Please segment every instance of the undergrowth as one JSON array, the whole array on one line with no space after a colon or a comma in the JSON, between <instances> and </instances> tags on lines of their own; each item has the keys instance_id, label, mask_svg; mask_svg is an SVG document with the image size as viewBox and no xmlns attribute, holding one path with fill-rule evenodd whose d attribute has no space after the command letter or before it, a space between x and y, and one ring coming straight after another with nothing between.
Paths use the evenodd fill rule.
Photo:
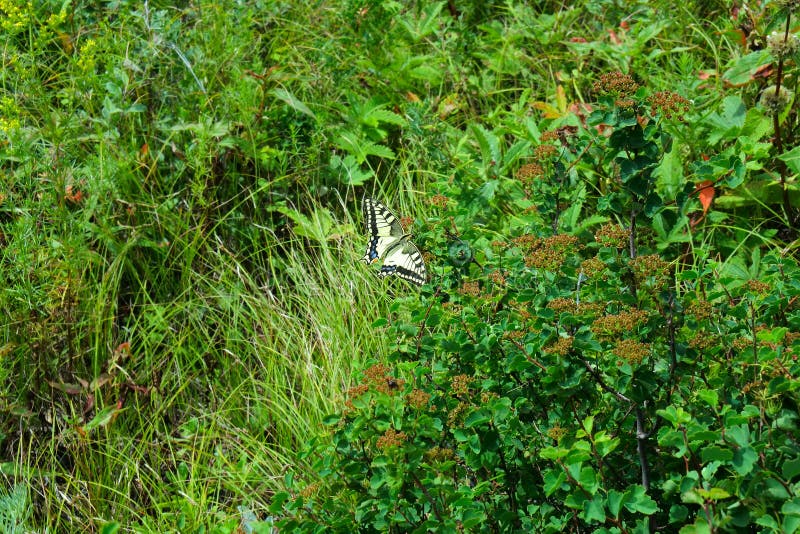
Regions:
<instances>
[{"instance_id":1,"label":"undergrowth","mask_svg":"<svg viewBox=\"0 0 800 534\"><path fill-rule=\"evenodd\" d=\"M441 2L413 5L391 2L235 2L174 5L126 2L93 5L43 1L28 3L0 1L3 67L0 73L0 447L6 491L0 497L0 522L12 531L268 532L278 523L283 530L517 530L626 531L682 527L688 531L797 530L797 228L796 4L784 1L756 7L656 2ZM397 280L380 281L356 262L367 242L357 212L362 197L376 197L415 222L408 229L425 255L431 281L418 293Z\"/></svg>"}]
</instances>

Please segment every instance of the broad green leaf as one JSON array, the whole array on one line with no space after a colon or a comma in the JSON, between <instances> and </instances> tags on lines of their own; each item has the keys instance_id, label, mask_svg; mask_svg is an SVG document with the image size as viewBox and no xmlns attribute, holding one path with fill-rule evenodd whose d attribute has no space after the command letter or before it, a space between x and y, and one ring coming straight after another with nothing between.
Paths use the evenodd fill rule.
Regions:
<instances>
[{"instance_id":1,"label":"broad green leaf","mask_svg":"<svg viewBox=\"0 0 800 534\"><path fill-rule=\"evenodd\" d=\"M545 471L543 478L544 490L546 496L550 496L561 488L562 484L566 481L567 477L563 470L559 468L553 468Z\"/></svg>"},{"instance_id":2,"label":"broad green leaf","mask_svg":"<svg viewBox=\"0 0 800 534\"><path fill-rule=\"evenodd\" d=\"M469 127L469 130L477 141L481 152L483 167L487 169L495 165L498 165L501 160L500 142L496 135L481 125L472 123Z\"/></svg>"},{"instance_id":3,"label":"broad green leaf","mask_svg":"<svg viewBox=\"0 0 800 534\"><path fill-rule=\"evenodd\" d=\"M745 475L751 472L758 459L758 455L754 449L748 446L744 446L735 451L733 461L732 459L732 464L735 470L741 475Z\"/></svg>"},{"instance_id":4,"label":"broad green leaf","mask_svg":"<svg viewBox=\"0 0 800 534\"><path fill-rule=\"evenodd\" d=\"M712 408L716 408L718 404L718 394L715 390L703 389L697 392L697 396Z\"/></svg>"},{"instance_id":5,"label":"broad green leaf","mask_svg":"<svg viewBox=\"0 0 800 534\"><path fill-rule=\"evenodd\" d=\"M318 208L309 216L291 208L279 205L271 209L281 213L288 217L294 224L293 230L295 234L323 243L327 241L334 223L333 215L325 208Z\"/></svg>"},{"instance_id":6,"label":"broad green leaf","mask_svg":"<svg viewBox=\"0 0 800 534\"><path fill-rule=\"evenodd\" d=\"M611 490L608 494L607 501L608 508L610 512L614 518L618 518L620 513L625 496L625 494L621 492L615 490Z\"/></svg>"},{"instance_id":7,"label":"broad green leaf","mask_svg":"<svg viewBox=\"0 0 800 534\"><path fill-rule=\"evenodd\" d=\"M733 458L734 454L730 449L718 446L710 446L702 449L701 452L701 458L703 462L719 461L726 462L730 461Z\"/></svg>"},{"instance_id":8,"label":"broad green leaf","mask_svg":"<svg viewBox=\"0 0 800 534\"><path fill-rule=\"evenodd\" d=\"M671 150L664 155L660 162L653 171L653 175L656 179L656 188L663 198L675 199L683 189L686 182L686 178L684 172L684 161L683 151L686 149L678 143L673 143Z\"/></svg>"},{"instance_id":9,"label":"broad green leaf","mask_svg":"<svg viewBox=\"0 0 800 534\"><path fill-rule=\"evenodd\" d=\"M583 517L587 522L591 524L596 522L601 523L605 522L604 501L603 496L596 492L591 500L585 500L583 508Z\"/></svg>"},{"instance_id":10,"label":"broad green leaf","mask_svg":"<svg viewBox=\"0 0 800 534\"><path fill-rule=\"evenodd\" d=\"M648 515L654 514L658 509L658 505L646 492L645 488L640 485L634 485L626 492L626 496L624 504L627 509L631 511Z\"/></svg>"},{"instance_id":11,"label":"broad green leaf","mask_svg":"<svg viewBox=\"0 0 800 534\"><path fill-rule=\"evenodd\" d=\"M488 410L482 409L474 411L467 416L463 426L466 428L471 428L489 423L491 420L491 414Z\"/></svg>"},{"instance_id":12,"label":"broad green leaf","mask_svg":"<svg viewBox=\"0 0 800 534\"><path fill-rule=\"evenodd\" d=\"M800 497L796 497L791 500L784 503L781 508L781 512L788 515L800 516Z\"/></svg>"},{"instance_id":13,"label":"broad green leaf","mask_svg":"<svg viewBox=\"0 0 800 534\"><path fill-rule=\"evenodd\" d=\"M742 57L735 58L729 62L727 70L722 75L723 80L735 86L742 85L747 83L753 80L753 76L759 68L772 62L772 57L768 50L764 49L753 52Z\"/></svg>"},{"instance_id":14,"label":"broad green leaf","mask_svg":"<svg viewBox=\"0 0 800 534\"><path fill-rule=\"evenodd\" d=\"M781 468L781 472L782 476L786 479L793 479L800 474L800 456L798 456L789 460L785 460Z\"/></svg>"},{"instance_id":15,"label":"broad green leaf","mask_svg":"<svg viewBox=\"0 0 800 534\"><path fill-rule=\"evenodd\" d=\"M800 146L798 146L777 156L778 158L783 161L792 172L796 174L800 172Z\"/></svg>"}]
</instances>

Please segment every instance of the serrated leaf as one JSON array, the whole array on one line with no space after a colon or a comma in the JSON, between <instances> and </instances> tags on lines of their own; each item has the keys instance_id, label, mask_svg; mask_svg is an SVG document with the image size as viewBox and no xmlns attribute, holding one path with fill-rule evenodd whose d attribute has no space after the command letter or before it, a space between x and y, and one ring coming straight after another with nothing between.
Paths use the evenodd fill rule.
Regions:
<instances>
[{"instance_id":1,"label":"serrated leaf","mask_svg":"<svg viewBox=\"0 0 800 534\"><path fill-rule=\"evenodd\" d=\"M400 126L404 126L406 123L405 119L399 115L389 110L378 108L369 111L362 119L363 123L375 126L380 122Z\"/></svg>"},{"instance_id":2,"label":"serrated leaf","mask_svg":"<svg viewBox=\"0 0 800 534\"><path fill-rule=\"evenodd\" d=\"M340 133L333 141L336 146L347 152L355 158L356 164L361 165L369 155L374 155L388 159L394 159L396 154L388 147L365 140L353 132L347 130Z\"/></svg>"}]
</instances>

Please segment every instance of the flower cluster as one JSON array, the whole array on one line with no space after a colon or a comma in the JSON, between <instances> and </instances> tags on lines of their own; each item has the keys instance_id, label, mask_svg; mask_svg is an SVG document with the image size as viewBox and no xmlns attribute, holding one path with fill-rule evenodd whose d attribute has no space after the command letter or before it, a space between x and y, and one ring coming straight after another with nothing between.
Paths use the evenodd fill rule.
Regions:
<instances>
[{"instance_id":1,"label":"flower cluster","mask_svg":"<svg viewBox=\"0 0 800 534\"><path fill-rule=\"evenodd\" d=\"M772 85L763 90L759 100L759 105L765 109L770 114L775 115L781 113L789 104L792 100L794 94L789 90L782 86L778 89L776 86Z\"/></svg>"},{"instance_id":2,"label":"flower cluster","mask_svg":"<svg viewBox=\"0 0 800 534\"><path fill-rule=\"evenodd\" d=\"M430 401L431 395L423 390L415 389L408 394L407 399L407 404L413 408L418 409L422 409L427 407Z\"/></svg>"},{"instance_id":3,"label":"flower cluster","mask_svg":"<svg viewBox=\"0 0 800 534\"><path fill-rule=\"evenodd\" d=\"M679 120L683 120L683 115L689 110L690 104L689 100L675 93L668 91L659 91L647 97L647 101L649 102L651 115L655 115L660 114L669 120L675 114Z\"/></svg>"},{"instance_id":4,"label":"flower cluster","mask_svg":"<svg viewBox=\"0 0 800 534\"><path fill-rule=\"evenodd\" d=\"M632 365L638 365L650 352L650 345L633 339L625 339L618 342L614 348L613 351L618 357Z\"/></svg>"},{"instance_id":5,"label":"flower cluster","mask_svg":"<svg viewBox=\"0 0 800 534\"><path fill-rule=\"evenodd\" d=\"M465 374L460 374L452 377L451 384L451 392L455 395L460 395L467 394L469 390L470 383L472 382L472 378Z\"/></svg>"},{"instance_id":6,"label":"flower cluster","mask_svg":"<svg viewBox=\"0 0 800 534\"><path fill-rule=\"evenodd\" d=\"M794 33L785 34L781 32L773 32L767 36L767 45L773 57L780 60L783 60L795 55L800 47L800 40Z\"/></svg>"},{"instance_id":7,"label":"flower cluster","mask_svg":"<svg viewBox=\"0 0 800 534\"><path fill-rule=\"evenodd\" d=\"M595 241L604 246L614 248L622 248L626 247L630 238L630 230L623 228L618 225L611 223L609 223L602 226L594 235Z\"/></svg>"},{"instance_id":8,"label":"flower cluster","mask_svg":"<svg viewBox=\"0 0 800 534\"><path fill-rule=\"evenodd\" d=\"M376 447L380 449L386 449L400 446L406 441L408 437L406 433L397 431L390 427L382 436L377 439Z\"/></svg>"},{"instance_id":9,"label":"flower cluster","mask_svg":"<svg viewBox=\"0 0 800 534\"><path fill-rule=\"evenodd\" d=\"M556 342L552 344L545 348L544 352L548 354L554 354L560 356L565 356L569 353L572 348L573 344L573 337L559 337Z\"/></svg>"},{"instance_id":10,"label":"flower cluster","mask_svg":"<svg viewBox=\"0 0 800 534\"><path fill-rule=\"evenodd\" d=\"M624 74L617 70L616 72L608 73L601 75L599 81L595 82L593 86L594 91L600 93L608 93L622 96L635 93L639 86L630 75Z\"/></svg>"},{"instance_id":11,"label":"flower cluster","mask_svg":"<svg viewBox=\"0 0 800 534\"><path fill-rule=\"evenodd\" d=\"M447 196L439 194L435 194L430 200L431 205L436 207L442 209L446 208L449 200Z\"/></svg>"},{"instance_id":12,"label":"flower cluster","mask_svg":"<svg viewBox=\"0 0 800 534\"><path fill-rule=\"evenodd\" d=\"M632 332L648 318L647 312L643 310L635 309L628 311L623 311L615 315L609 315L597 318L592 324L591 329L596 335L601 336L612 337L624 333Z\"/></svg>"}]
</instances>

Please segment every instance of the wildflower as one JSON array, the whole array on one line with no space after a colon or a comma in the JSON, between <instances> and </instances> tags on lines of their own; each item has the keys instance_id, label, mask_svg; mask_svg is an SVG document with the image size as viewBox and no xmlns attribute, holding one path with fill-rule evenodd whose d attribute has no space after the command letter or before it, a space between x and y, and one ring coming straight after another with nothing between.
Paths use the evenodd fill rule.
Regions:
<instances>
[{"instance_id":1,"label":"wildflower","mask_svg":"<svg viewBox=\"0 0 800 534\"><path fill-rule=\"evenodd\" d=\"M689 314L693 315L699 320L705 320L709 319L712 315L713 310L713 306L710 302L703 300L699 300L693 302L689 305L687 310Z\"/></svg>"},{"instance_id":2,"label":"wildflower","mask_svg":"<svg viewBox=\"0 0 800 534\"><path fill-rule=\"evenodd\" d=\"M480 285L476 280L471 282L465 282L459 290L458 289L459 294L466 296L476 297L480 295Z\"/></svg>"},{"instance_id":3,"label":"wildflower","mask_svg":"<svg viewBox=\"0 0 800 534\"><path fill-rule=\"evenodd\" d=\"M762 282L758 280L749 280L746 284L746 286L749 290L762 295L768 293L771 287L768 283Z\"/></svg>"},{"instance_id":4,"label":"wildflower","mask_svg":"<svg viewBox=\"0 0 800 534\"><path fill-rule=\"evenodd\" d=\"M595 241L604 246L614 248L623 248L627 245L630 238L630 231L612 223L609 223L602 226L594 235Z\"/></svg>"},{"instance_id":5,"label":"wildflower","mask_svg":"<svg viewBox=\"0 0 800 534\"><path fill-rule=\"evenodd\" d=\"M679 121L683 119L683 114L689 111L690 102L685 98L675 93L668 91L659 91L647 97L647 100L650 104L650 111L651 115L661 114L668 119L672 118L672 115L677 113Z\"/></svg>"},{"instance_id":6,"label":"wildflower","mask_svg":"<svg viewBox=\"0 0 800 534\"><path fill-rule=\"evenodd\" d=\"M379 437L376 443L376 447L380 449L386 449L401 446L408 438L407 433L395 431L393 428L389 428L381 437Z\"/></svg>"},{"instance_id":7,"label":"wildflower","mask_svg":"<svg viewBox=\"0 0 800 534\"><path fill-rule=\"evenodd\" d=\"M435 446L426 452L426 456L429 462L443 462L453 460L455 457L455 453L452 448L447 448Z\"/></svg>"},{"instance_id":8,"label":"wildflower","mask_svg":"<svg viewBox=\"0 0 800 534\"><path fill-rule=\"evenodd\" d=\"M550 159L559 152L556 146L548 144L543 144L538 146L534 150L534 158L538 161L546 161Z\"/></svg>"},{"instance_id":9,"label":"wildflower","mask_svg":"<svg viewBox=\"0 0 800 534\"><path fill-rule=\"evenodd\" d=\"M607 268L604 262L595 256L584 260L581 264L581 270L586 278L591 278L599 273L603 272Z\"/></svg>"},{"instance_id":10,"label":"wildflower","mask_svg":"<svg viewBox=\"0 0 800 534\"><path fill-rule=\"evenodd\" d=\"M614 348L613 351L618 357L630 364L633 365L639 364L650 352L650 345L633 339L625 339L618 342Z\"/></svg>"},{"instance_id":11,"label":"wildflower","mask_svg":"<svg viewBox=\"0 0 800 534\"><path fill-rule=\"evenodd\" d=\"M793 93L781 85L779 92L777 87L773 85L764 89L759 100L759 105L765 109L769 113L773 115L780 113L787 107L792 100Z\"/></svg>"},{"instance_id":12,"label":"wildflower","mask_svg":"<svg viewBox=\"0 0 800 534\"><path fill-rule=\"evenodd\" d=\"M639 86L630 75L624 74L619 71L607 73L600 76L600 80L594 83L593 88L595 92L615 94L621 96L635 93Z\"/></svg>"},{"instance_id":13,"label":"wildflower","mask_svg":"<svg viewBox=\"0 0 800 534\"><path fill-rule=\"evenodd\" d=\"M536 163L531 163L520 166L516 173L516 178L521 181L525 183L530 183L533 178L541 176L544 174L544 169L540 164Z\"/></svg>"},{"instance_id":14,"label":"wildflower","mask_svg":"<svg viewBox=\"0 0 800 534\"><path fill-rule=\"evenodd\" d=\"M433 196L430 200L431 205L442 209L446 208L449 200L445 195L438 194Z\"/></svg>"},{"instance_id":15,"label":"wildflower","mask_svg":"<svg viewBox=\"0 0 800 534\"><path fill-rule=\"evenodd\" d=\"M800 41L797 36L791 33L785 34L782 32L773 32L767 36L767 47L774 58L781 60L788 58L796 54L800 46Z\"/></svg>"},{"instance_id":16,"label":"wildflower","mask_svg":"<svg viewBox=\"0 0 800 534\"><path fill-rule=\"evenodd\" d=\"M560 356L566 356L572 348L573 344L573 337L559 337L556 342L545 348L544 352L548 354L554 354Z\"/></svg>"},{"instance_id":17,"label":"wildflower","mask_svg":"<svg viewBox=\"0 0 800 534\"><path fill-rule=\"evenodd\" d=\"M567 435L568 431L557 423L554 426L547 430L547 435L552 439L558 442L565 436Z\"/></svg>"},{"instance_id":18,"label":"wildflower","mask_svg":"<svg viewBox=\"0 0 800 534\"><path fill-rule=\"evenodd\" d=\"M639 279L643 279L649 276L655 277L657 279L661 279L665 277L669 267L669 263L656 254L639 256L629 261L629 265Z\"/></svg>"},{"instance_id":19,"label":"wildflower","mask_svg":"<svg viewBox=\"0 0 800 534\"><path fill-rule=\"evenodd\" d=\"M451 382L451 390L454 395L460 395L465 394L469 392L469 386L472 380L468 375L463 374L452 377Z\"/></svg>"},{"instance_id":20,"label":"wildflower","mask_svg":"<svg viewBox=\"0 0 800 534\"><path fill-rule=\"evenodd\" d=\"M422 409L427 407L429 403L431 396L430 394L424 391L418 389L414 389L407 397L407 401L408 405L416 409Z\"/></svg>"},{"instance_id":21,"label":"wildflower","mask_svg":"<svg viewBox=\"0 0 800 534\"><path fill-rule=\"evenodd\" d=\"M597 335L611 337L627 332L631 332L641 324L649 317L646 311L638 310L623 311L615 315L609 315L595 319L590 329Z\"/></svg>"}]
</instances>

